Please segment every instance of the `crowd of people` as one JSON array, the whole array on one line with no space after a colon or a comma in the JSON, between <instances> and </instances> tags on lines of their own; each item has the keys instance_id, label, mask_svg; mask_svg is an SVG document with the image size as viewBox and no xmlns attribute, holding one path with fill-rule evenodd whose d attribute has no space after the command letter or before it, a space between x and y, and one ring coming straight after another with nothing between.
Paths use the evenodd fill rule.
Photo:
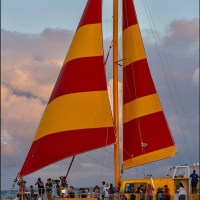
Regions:
<instances>
[{"instance_id":1,"label":"crowd of people","mask_svg":"<svg viewBox=\"0 0 200 200\"><path fill-rule=\"evenodd\" d=\"M76 198L74 197L85 198L92 197L103 200L126 200L125 195L120 191L120 187L116 188L111 184L107 183L104 181L102 182L102 186L100 187L96 185L90 192L90 188L81 188L77 192L73 186L68 186L67 181L65 176L62 176L58 179L54 180L50 178L47 179L45 185L39 177L34 186L32 184L29 189L26 186L26 181L22 178L18 179L17 184L19 187L19 189L16 200L44 200L44 196L45 194L48 200L53 200L53 197L62 198ZM137 200L135 199L143 200L147 199L148 200L154 200L154 188L151 184L147 184L145 187L141 183L136 189L133 184L131 184L126 192L130 194L130 200ZM170 200L170 191L169 186L165 185L161 188L157 188L155 199L158 200ZM178 192L179 200L186 200L186 192L183 183L179 182L179 187L177 191ZM195 191L199 176L195 173L194 169L193 174L190 175L191 179L192 193Z\"/></svg>"},{"instance_id":2,"label":"crowd of people","mask_svg":"<svg viewBox=\"0 0 200 200\"><path fill-rule=\"evenodd\" d=\"M80 188L79 191L75 191L75 188L72 186L68 186L67 181L65 176L62 176L58 179L54 180L50 178L47 179L45 185L44 182L40 179L42 178L38 178L34 186L32 184L29 189L28 187L27 189L26 182L23 178L20 178L17 182L18 187L19 185L19 189L16 200L44 200L44 194L48 198L46 199L51 200L55 197L60 198L73 198L77 197L84 198L93 197L98 199L99 200L101 199L104 200L108 199L111 195L112 194L114 195L116 191L113 186L113 184L109 184L104 182L102 182L103 189L101 190L99 186L96 185L92 190L91 192L89 188Z\"/></svg>"}]
</instances>

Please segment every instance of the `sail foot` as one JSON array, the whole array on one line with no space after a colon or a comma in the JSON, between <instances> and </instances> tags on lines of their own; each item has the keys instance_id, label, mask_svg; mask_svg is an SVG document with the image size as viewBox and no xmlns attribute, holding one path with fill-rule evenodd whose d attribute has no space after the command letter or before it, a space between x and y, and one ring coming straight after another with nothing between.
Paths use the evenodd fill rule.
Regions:
<instances>
[{"instance_id":1,"label":"sail foot","mask_svg":"<svg viewBox=\"0 0 200 200\"><path fill-rule=\"evenodd\" d=\"M124 161L123 164L123 168L126 169L148 163L160 160L170 157L174 156L176 153L176 148L175 146L171 146L166 148L158 150L145 154L135 157L129 159Z\"/></svg>"}]
</instances>

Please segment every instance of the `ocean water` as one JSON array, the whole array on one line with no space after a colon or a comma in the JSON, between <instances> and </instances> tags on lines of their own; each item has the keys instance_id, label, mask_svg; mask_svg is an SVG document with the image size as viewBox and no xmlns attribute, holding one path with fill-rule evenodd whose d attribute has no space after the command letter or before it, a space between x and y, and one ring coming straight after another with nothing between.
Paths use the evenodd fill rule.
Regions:
<instances>
[{"instance_id":1,"label":"ocean water","mask_svg":"<svg viewBox=\"0 0 200 200\"><path fill-rule=\"evenodd\" d=\"M8 190L1 190L1 200L2 200L4 196L8 193Z\"/></svg>"}]
</instances>

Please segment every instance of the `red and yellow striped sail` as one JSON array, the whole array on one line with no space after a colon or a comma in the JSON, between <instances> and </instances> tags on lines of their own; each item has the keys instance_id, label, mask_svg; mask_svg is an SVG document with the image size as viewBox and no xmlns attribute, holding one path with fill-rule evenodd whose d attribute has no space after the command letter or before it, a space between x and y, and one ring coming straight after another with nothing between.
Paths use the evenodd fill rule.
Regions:
<instances>
[{"instance_id":1,"label":"red and yellow striped sail","mask_svg":"<svg viewBox=\"0 0 200 200\"><path fill-rule=\"evenodd\" d=\"M111 144L115 142L115 137L112 118L107 89L103 52L102 29L102 0L89 0L84 11L73 40L65 60L61 71L49 101L35 136L30 150L19 174L19 176L24 176L57 161L74 155Z\"/></svg>"},{"instance_id":2,"label":"red and yellow striped sail","mask_svg":"<svg viewBox=\"0 0 200 200\"><path fill-rule=\"evenodd\" d=\"M143 44L136 14L133 2L133 0L123 0L123 73L123 165L124 169L140 165L162 159L173 156L176 152L176 148L168 126L152 79L149 69Z\"/></svg>"}]
</instances>

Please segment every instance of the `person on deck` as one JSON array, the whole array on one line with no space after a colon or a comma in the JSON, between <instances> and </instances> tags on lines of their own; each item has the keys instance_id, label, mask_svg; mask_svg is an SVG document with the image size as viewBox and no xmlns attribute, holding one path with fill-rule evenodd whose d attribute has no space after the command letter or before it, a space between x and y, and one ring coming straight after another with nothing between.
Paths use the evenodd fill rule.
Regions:
<instances>
[{"instance_id":1,"label":"person on deck","mask_svg":"<svg viewBox=\"0 0 200 200\"><path fill-rule=\"evenodd\" d=\"M69 196L68 191L69 189L68 188L67 179L66 181L66 176L61 176L59 177L61 181L61 188L62 198L66 197L67 199Z\"/></svg>"},{"instance_id":2,"label":"person on deck","mask_svg":"<svg viewBox=\"0 0 200 200\"><path fill-rule=\"evenodd\" d=\"M73 186L70 186L69 188L68 195L69 193L69 198L75 198L76 194L75 195L75 190Z\"/></svg>"},{"instance_id":3,"label":"person on deck","mask_svg":"<svg viewBox=\"0 0 200 200\"><path fill-rule=\"evenodd\" d=\"M51 178L48 178L47 181L46 186L46 190L47 198L48 200L52 200L52 188L53 186Z\"/></svg>"},{"instance_id":4,"label":"person on deck","mask_svg":"<svg viewBox=\"0 0 200 200\"><path fill-rule=\"evenodd\" d=\"M130 194L130 200L135 200L136 198L134 185L133 183L130 187L130 192L129 190Z\"/></svg>"},{"instance_id":5,"label":"person on deck","mask_svg":"<svg viewBox=\"0 0 200 200\"><path fill-rule=\"evenodd\" d=\"M109 199L109 190L110 188L109 183L106 183L104 188L103 191L105 195L105 199Z\"/></svg>"},{"instance_id":6,"label":"person on deck","mask_svg":"<svg viewBox=\"0 0 200 200\"><path fill-rule=\"evenodd\" d=\"M19 193L18 191L19 199L21 200L22 199L26 199L27 195L26 194L27 191L26 186L26 182L27 181L23 180L23 178L19 178L18 182L17 180L17 184L19 187Z\"/></svg>"},{"instance_id":7,"label":"person on deck","mask_svg":"<svg viewBox=\"0 0 200 200\"><path fill-rule=\"evenodd\" d=\"M166 200L170 200L170 191L167 185L165 185L164 188L164 199Z\"/></svg>"},{"instance_id":8,"label":"person on deck","mask_svg":"<svg viewBox=\"0 0 200 200\"><path fill-rule=\"evenodd\" d=\"M43 182L40 177L39 179L38 177L37 183L36 181L35 185L38 185L38 192L41 198L41 200L45 199L44 198L44 195L45 191Z\"/></svg>"},{"instance_id":9,"label":"person on deck","mask_svg":"<svg viewBox=\"0 0 200 200\"><path fill-rule=\"evenodd\" d=\"M199 180L198 179L200 178L198 174L196 174L196 170L194 169L192 174L190 174L191 180L192 193L196 193L197 189L195 188L197 188L197 184Z\"/></svg>"},{"instance_id":10,"label":"person on deck","mask_svg":"<svg viewBox=\"0 0 200 200\"><path fill-rule=\"evenodd\" d=\"M98 186L96 185L93 190L92 193L92 197L94 198L98 198L96 199L100 200L100 190Z\"/></svg>"},{"instance_id":11,"label":"person on deck","mask_svg":"<svg viewBox=\"0 0 200 200\"><path fill-rule=\"evenodd\" d=\"M54 181L56 185L56 195L54 196L58 197L61 197L61 189L60 180L56 180Z\"/></svg>"},{"instance_id":12,"label":"person on deck","mask_svg":"<svg viewBox=\"0 0 200 200\"><path fill-rule=\"evenodd\" d=\"M179 192L178 197L179 195L179 200L186 200L186 192L182 183L180 183L179 186L180 186L178 190L177 191Z\"/></svg>"},{"instance_id":13,"label":"person on deck","mask_svg":"<svg viewBox=\"0 0 200 200\"><path fill-rule=\"evenodd\" d=\"M104 192L105 185L105 181L103 181L102 184L103 188L102 195L102 200L104 200L105 196L105 190Z\"/></svg>"},{"instance_id":14,"label":"person on deck","mask_svg":"<svg viewBox=\"0 0 200 200\"><path fill-rule=\"evenodd\" d=\"M35 190L31 184L30 189L30 200L36 200L37 198L37 194Z\"/></svg>"},{"instance_id":15,"label":"person on deck","mask_svg":"<svg viewBox=\"0 0 200 200\"><path fill-rule=\"evenodd\" d=\"M162 188L158 188L157 191L156 196L156 200L162 200L164 195L163 189Z\"/></svg>"},{"instance_id":16,"label":"person on deck","mask_svg":"<svg viewBox=\"0 0 200 200\"><path fill-rule=\"evenodd\" d=\"M152 185L150 184L148 184L147 191L147 200L153 200L153 191L154 189Z\"/></svg>"}]
</instances>

